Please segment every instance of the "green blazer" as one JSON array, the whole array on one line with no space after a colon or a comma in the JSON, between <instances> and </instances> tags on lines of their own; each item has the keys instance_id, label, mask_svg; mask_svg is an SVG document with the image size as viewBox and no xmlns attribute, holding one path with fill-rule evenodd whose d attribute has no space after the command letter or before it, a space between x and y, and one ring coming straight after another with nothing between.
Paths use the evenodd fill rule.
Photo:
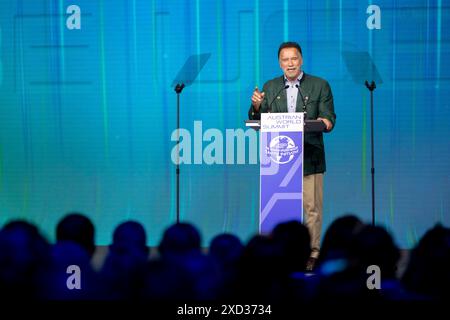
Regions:
<instances>
[{"instance_id":1,"label":"green blazer","mask_svg":"<svg viewBox=\"0 0 450 320\"><path fill-rule=\"evenodd\" d=\"M308 97L306 107L307 119L316 119L319 117L325 118L332 122L334 128L336 117L331 88L326 80L304 73L300 83L301 91L304 98ZM263 85L263 92L265 92L265 97L257 113L250 105L249 115L249 119L254 120L259 120L261 112L267 112L271 103L271 112L288 112L287 107L287 99L284 80L284 75L268 81ZM305 133L304 140L304 175L307 175L326 172L325 151L323 139L323 132L318 133ZM296 112L303 112L303 102L299 91L297 98Z\"/></svg>"}]
</instances>

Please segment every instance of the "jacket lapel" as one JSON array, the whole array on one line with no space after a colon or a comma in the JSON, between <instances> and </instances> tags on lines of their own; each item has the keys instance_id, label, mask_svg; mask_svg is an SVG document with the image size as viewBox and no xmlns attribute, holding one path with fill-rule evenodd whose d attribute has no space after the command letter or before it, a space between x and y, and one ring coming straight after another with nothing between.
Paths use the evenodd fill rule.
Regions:
<instances>
[{"instance_id":1,"label":"jacket lapel","mask_svg":"<svg viewBox=\"0 0 450 320\"><path fill-rule=\"evenodd\" d=\"M303 98L308 97L309 97L309 93L304 84L307 80L307 76L305 72L304 71L303 76L300 82L300 87L298 91L296 105L296 112L303 112L303 103L302 96L303 94ZM302 94L300 94L300 89L301 91Z\"/></svg>"},{"instance_id":2,"label":"jacket lapel","mask_svg":"<svg viewBox=\"0 0 450 320\"><path fill-rule=\"evenodd\" d=\"M286 90L282 90L278 95L279 96L274 97L275 100L274 105L275 103L279 112L288 112L287 107L287 99ZM277 93L284 85L284 76L281 76L279 79L277 86L274 92L275 93Z\"/></svg>"}]
</instances>

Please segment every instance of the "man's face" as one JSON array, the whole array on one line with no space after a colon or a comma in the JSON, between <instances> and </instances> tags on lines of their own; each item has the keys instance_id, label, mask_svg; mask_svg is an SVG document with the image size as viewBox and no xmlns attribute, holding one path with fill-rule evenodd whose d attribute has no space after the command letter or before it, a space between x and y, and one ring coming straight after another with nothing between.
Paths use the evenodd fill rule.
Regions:
<instances>
[{"instance_id":1,"label":"man's face","mask_svg":"<svg viewBox=\"0 0 450 320\"><path fill-rule=\"evenodd\" d=\"M287 79L293 81L297 79L301 72L301 68L303 61L299 51L295 48L283 48L280 53L279 60L280 67L283 71Z\"/></svg>"}]
</instances>

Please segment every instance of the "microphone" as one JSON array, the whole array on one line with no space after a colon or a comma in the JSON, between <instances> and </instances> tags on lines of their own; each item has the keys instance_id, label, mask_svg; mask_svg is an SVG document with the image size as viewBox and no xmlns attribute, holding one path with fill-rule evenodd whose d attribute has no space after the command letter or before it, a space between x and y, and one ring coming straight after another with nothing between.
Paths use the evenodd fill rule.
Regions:
<instances>
[{"instance_id":1,"label":"microphone","mask_svg":"<svg viewBox=\"0 0 450 320\"><path fill-rule=\"evenodd\" d=\"M289 88L289 85L285 84L284 87L279 90L271 102L268 107L268 111L266 112L270 113L271 111L271 107L273 103L278 96L281 92L283 90L285 90Z\"/></svg>"},{"instance_id":2,"label":"microphone","mask_svg":"<svg viewBox=\"0 0 450 320\"><path fill-rule=\"evenodd\" d=\"M309 97L307 96L303 97L302 90L301 92L301 88L297 83L296 86L298 88L300 95L301 98L303 103L303 112L305 113L305 117L304 117L306 120L306 106L308 102Z\"/></svg>"}]
</instances>

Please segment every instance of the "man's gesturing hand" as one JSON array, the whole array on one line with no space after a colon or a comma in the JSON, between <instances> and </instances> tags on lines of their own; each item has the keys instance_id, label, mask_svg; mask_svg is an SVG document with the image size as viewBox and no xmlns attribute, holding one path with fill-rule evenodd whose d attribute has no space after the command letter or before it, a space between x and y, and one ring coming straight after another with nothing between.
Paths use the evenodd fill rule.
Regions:
<instances>
[{"instance_id":1,"label":"man's gesturing hand","mask_svg":"<svg viewBox=\"0 0 450 320\"><path fill-rule=\"evenodd\" d=\"M252 104L256 112L257 111L258 111L262 102L264 99L265 93L259 91L258 87L255 87L255 89L251 98Z\"/></svg>"}]
</instances>

